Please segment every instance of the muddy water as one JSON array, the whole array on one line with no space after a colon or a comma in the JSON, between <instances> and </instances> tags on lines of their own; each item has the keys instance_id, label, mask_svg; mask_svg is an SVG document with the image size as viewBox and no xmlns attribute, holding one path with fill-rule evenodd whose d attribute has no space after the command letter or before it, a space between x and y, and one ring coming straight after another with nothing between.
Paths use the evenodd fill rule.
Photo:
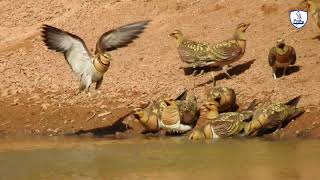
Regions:
<instances>
[{"instance_id":1,"label":"muddy water","mask_svg":"<svg viewBox=\"0 0 320 180\"><path fill-rule=\"evenodd\" d=\"M58 139L5 141L0 142L0 179L123 179L228 179L265 180L315 179L319 178L320 166L320 141L315 140L291 141L238 140L223 140L212 142L189 142L182 138L158 139L144 139L122 140L118 141L101 139L96 140L80 139Z\"/></svg>"}]
</instances>

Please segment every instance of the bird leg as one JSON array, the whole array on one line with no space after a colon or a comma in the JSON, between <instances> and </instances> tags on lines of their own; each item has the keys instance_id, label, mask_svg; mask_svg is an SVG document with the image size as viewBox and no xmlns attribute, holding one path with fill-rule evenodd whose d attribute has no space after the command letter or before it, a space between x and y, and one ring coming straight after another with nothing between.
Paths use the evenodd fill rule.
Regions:
<instances>
[{"instance_id":1,"label":"bird leg","mask_svg":"<svg viewBox=\"0 0 320 180\"><path fill-rule=\"evenodd\" d=\"M86 85L83 83L81 82L83 81L80 81L80 85L77 92L76 91L76 95L79 95L82 91L86 89Z\"/></svg>"},{"instance_id":2,"label":"bird leg","mask_svg":"<svg viewBox=\"0 0 320 180\"><path fill-rule=\"evenodd\" d=\"M196 76L198 72L197 68L196 70L195 68L193 72L191 75L192 76Z\"/></svg>"},{"instance_id":3,"label":"bird leg","mask_svg":"<svg viewBox=\"0 0 320 180\"><path fill-rule=\"evenodd\" d=\"M286 74L287 67L284 67L282 76L285 76Z\"/></svg>"},{"instance_id":4,"label":"bird leg","mask_svg":"<svg viewBox=\"0 0 320 180\"><path fill-rule=\"evenodd\" d=\"M98 81L97 80L95 88L97 91L100 87L102 83L103 79L103 77Z\"/></svg>"},{"instance_id":5,"label":"bird leg","mask_svg":"<svg viewBox=\"0 0 320 180\"><path fill-rule=\"evenodd\" d=\"M223 73L227 75L229 79L232 79L232 77L227 71L232 68L227 65L223 66L222 69Z\"/></svg>"},{"instance_id":6,"label":"bird leg","mask_svg":"<svg viewBox=\"0 0 320 180\"><path fill-rule=\"evenodd\" d=\"M204 72L203 68L198 75L201 76L203 76Z\"/></svg>"},{"instance_id":7,"label":"bird leg","mask_svg":"<svg viewBox=\"0 0 320 180\"><path fill-rule=\"evenodd\" d=\"M274 79L277 79L276 72L276 68L272 68L272 75Z\"/></svg>"},{"instance_id":8,"label":"bird leg","mask_svg":"<svg viewBox=\"0 0 320 180\"><path fill-rule=\"evenodd\" d=\"M216 85L214 72L213 74L213 67L211 67L211 72L210 72L212 80L212 83L213 89Z\"/></svg>"}]
</instances>

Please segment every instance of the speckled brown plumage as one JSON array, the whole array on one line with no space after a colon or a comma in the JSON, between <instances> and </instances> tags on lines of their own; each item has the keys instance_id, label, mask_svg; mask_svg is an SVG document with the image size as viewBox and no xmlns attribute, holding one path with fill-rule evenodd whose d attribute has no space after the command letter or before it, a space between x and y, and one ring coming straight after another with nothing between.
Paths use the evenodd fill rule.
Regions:
<instances>
[{"instance_id":1,"label":"speckled brown plumage","mask_svg":"<svg viewBox=\"0 0 320 180\"><path fill-rule=\"evenodd\" d=\"M224 112L228 110L232 111L236 109L236 96L235 92L232 88L226 87L215 87L211 89L210 89L207 94L207 102L217 102L218 111L220 112Z\"/></svg>"},{"instance_id":2,"label":"speckled brown plumage","mask_svg":"<svg viewBox=\"0 0 320 180\"><path fill-rule=\"evenodd\" d=\"M281 103L277 102L277 103L266 104L256 109L253 114L252 121L251 121L246 125L245 130L246 134L250 136L259 135L260 135L269 130L273 130L275 128L281 128L284 123L286 123L293 118L298 116L302 114L304 112L303 108L298 108L296 107L298 102L300 98L300 96L299 96L285 103Z\"/></svg>"},{"instance_id":3,"label":"speckled brown plumage","mask_svg":"<svg viewBox=\"0 0 320 180\"><path fill-rule=\"evenodd\" d=\"M246 44L245 32L247 28L248 28L250 24L241 23L237 27L235 31L234 35L232 39L226 40L216 44L212 45L196 42L185 38L180 30L176 30L169 35L175 38L178 44L178 53L182 61L186 63L190 66L194 68L199 67L210 66L214 66L223 68L223 72L231 78L227 71L228 69L228 65L238 60L242 57L245 52ZM214 80L214 75L212 79Z\"/></svg>"},{"instance_id":4,"label":"speckled brown plumage","mask_svg":"<svg viewBox=\"0 0 320 180\"><path fill-rule=\"evenodd\" d=\"M295 50L292 46L286 45L283 39L279 39L277 42L277 45L271 48L269 52L268 58L268 62L272 69L272 75L275 80L277 78L276 73L277 69L279 68L283 68L283 75L287 74L286 73L287 68L291 65L294 65L296 62L296 54Z\"/></svg>"}]
</instances>

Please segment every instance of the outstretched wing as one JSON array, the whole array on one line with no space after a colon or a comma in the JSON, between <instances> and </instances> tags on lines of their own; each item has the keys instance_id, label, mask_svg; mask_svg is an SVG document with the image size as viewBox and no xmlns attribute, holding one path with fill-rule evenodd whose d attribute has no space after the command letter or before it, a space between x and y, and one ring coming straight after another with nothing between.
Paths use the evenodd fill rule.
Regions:
<instances>
[{"instance_id":1,"label":"outstretched wing","mask_svg":"<svg viewBox=\"0 0 320 180\"><path fill-rule=\"evenodd\" d=\"M122 26L116 29L114 29L104 33L99 39L96 45L96 53L106 51L110 51L114 50L118 48L124 47L126 46L139 36L139 34L141 34L145 28L145 26L151 21L147 20L149 21L142 21Z\"/></svg>"},{"instance_id":2,"label":"outstretched wing","mask_svg":"<svg viewBox=\"0 0 320 180\"><path fill-rule=\"evenodd\" d=\"M63 53L68 63L76 74L80 75L83 73L84 69L88 67L89 64L90 66L90 55L88 50L83 40L79 37L75 35L59 29L48 25L43 25L42 30L42 34L43 40L47 47L52 50Z\"/></svg>"},{"instance_id":3,"label":"outstretched wing","mask_svg":"<svg viewBox=\"0 0 320 180\"><path fill-rule=\"evenodd\" d=\"M270 66L273 66L275 64L276 60L276 52L274 47L270 49L268 57L268 61Z\"/></svg>"}]
</instances>

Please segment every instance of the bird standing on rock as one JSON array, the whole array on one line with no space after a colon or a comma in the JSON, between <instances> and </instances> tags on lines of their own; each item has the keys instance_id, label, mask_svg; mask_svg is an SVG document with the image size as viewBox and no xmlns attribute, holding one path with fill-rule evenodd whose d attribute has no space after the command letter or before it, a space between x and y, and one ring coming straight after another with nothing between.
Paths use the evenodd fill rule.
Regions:
<instances>
[{"instance_id":1,"label":"bird standing on rock","mask_svg":"<svg viewBox=\"0 0 320 180\"><path fill-rule=\"evenodd\" d=\"M296 54L295 50L292 46L286 45L284 39L281 38L277 40L277 45L271 48L269 52L268 59L269 64L272 68L272 75L275 80L277 78L276 73L277 69L279 68L283 68L283 77L286 73L287 68L291 65L294 65L296 62Z\"/></svg>"},{"instance_id":2,"label":"bird standing on rock","mask_svg":"<svg viewBox=\"0 0 320 180\"><path fill-rule=\"evenodd\" d=\"M102 34L96 44L96 48L95 55L92 56L86 46L83 40L79 37L66 31L47 25L43 25L42 30L42 34L43 40L48 48L64 54L65 59L72 69L75 74L79 76L80 80L80 84L78 93L84 90L88 92L91 84L96 82L96 90L100 87L103 80L103 75L108 69L112 60L109 52L128 45L142 33L149 21L141 21L138 22L119 27L115 29L109 31Z\"/></svg>"},{"instance_id":3,"label":"bird standing on rock","mask_svg":"<svg viewBox=\"0 0 320 180\"><path fill-rule=\"evenodd\" d=\"M178 46L178 52L181 60L186 63L193 68L195 68L207 66L218 67L222 68L223 71L230 79L231 77L227 71L230 69L229 65L234 62L240 59L244 55L246 46L246 40L245 33L250 24L251 23L240 23L236 28L232 38L213 45L210 45L189 40L185 38L180 30L176 30L171 33L170 36L177 40ZM213 85L215 85L215 81L213 72L211 72L212 79L213 81Z\"/></svg>"},{"instance_id":4,"label":"bird standing on rock","mask_svg":"<svg viewBox=\"0 0 320 180\"><path fill-rule=\"evenodd\" d=\"M285 103L280 103L278 102L264 105L260 107L259 107L254 111L252 119L245 127L245 131L246 135L251 136L261 135L265 132L271 130L275 128L279 129L286 123L293 118L294 118L304 113L304 111L302 108L298 108L296 107L298 102L299 102L300 96L297 97Z\"/></svg>"}]
</instances>

